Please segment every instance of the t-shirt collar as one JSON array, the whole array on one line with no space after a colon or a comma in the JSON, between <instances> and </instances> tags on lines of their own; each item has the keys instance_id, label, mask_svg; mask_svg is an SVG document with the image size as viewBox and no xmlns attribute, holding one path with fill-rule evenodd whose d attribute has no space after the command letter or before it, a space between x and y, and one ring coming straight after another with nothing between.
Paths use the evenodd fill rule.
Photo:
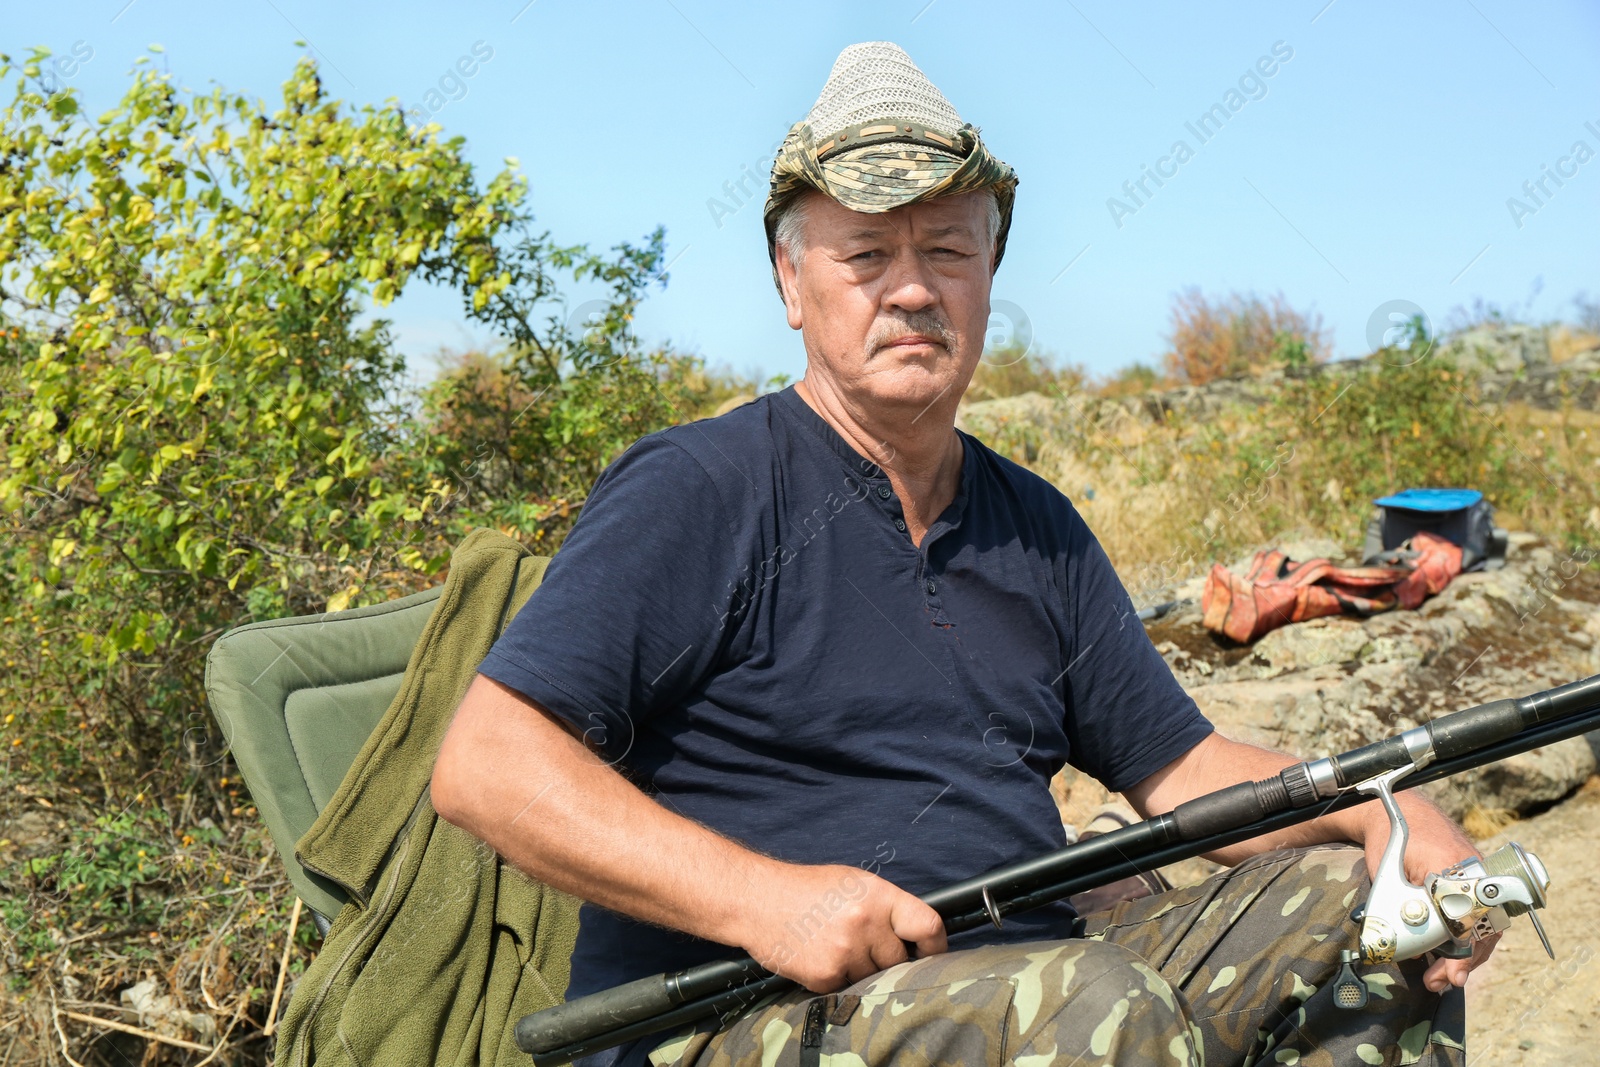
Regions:
<instances>
[{"instance_id":1,"label":"t-shirt collar","mask_svg":"<svg viewBox=\"0 0 1600 1067\"><path fill-rule=\"evenodd\" d=\"M839 457L852 474L871 484L888 481L888 476L876 462L863 456L797 393L796 386L792 384L771 395L776 403L815 435ZM959 429L955 430L961 439L963 448L962 474L956 496L941 518L949 520L951 528L958 524L971 494L976 460L970 436Z\"/></svg>"}]
</instances>

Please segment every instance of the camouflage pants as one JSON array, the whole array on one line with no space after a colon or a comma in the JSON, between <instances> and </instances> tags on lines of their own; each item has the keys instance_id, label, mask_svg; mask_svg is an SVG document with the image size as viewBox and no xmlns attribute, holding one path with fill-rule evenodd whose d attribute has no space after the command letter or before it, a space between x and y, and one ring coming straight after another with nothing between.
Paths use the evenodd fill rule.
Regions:
<instances>
[{"instance_id":1,"label":"camouflage pants","mask_svg":"<svg viewBox=\"0 0 1600 1067\"><path fill-rule=\"evenodd\" d=\"M968 949L900 964L831 995L795 990L751 1008L721 1029L681 1033L650 1053L656 1067L860 1067L877 1064L1160 1065L1301 1065L1307 1067L1416 1064L1463 1065L1464 1018L1462 990L1433 995L1421 985L1422 961L1361 969L1372 996L1359 1012L1333 1008L1330 991L1342 948L1354 947L1356 927L1348 915L1369 887L1362 851L1352 847L1321 847L1263 854L1203 882L1087 916L1084 938Z\"/></svg>"}]
</instances>

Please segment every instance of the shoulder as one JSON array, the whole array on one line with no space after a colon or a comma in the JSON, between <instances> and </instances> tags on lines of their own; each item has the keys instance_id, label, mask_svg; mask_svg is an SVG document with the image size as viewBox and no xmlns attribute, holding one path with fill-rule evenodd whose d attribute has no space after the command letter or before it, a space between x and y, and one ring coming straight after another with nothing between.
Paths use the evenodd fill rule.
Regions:
<instances>
[{"instance_id":1,"label":"shoulder","mask_svg":"<svg viewBox=\"0 0 1600 1067\"><path fill-rule=\"evenodd\" d=\"M735 465L739 458L772 450L772 394L766 394L721 414L674 425L642 438L640 444L655 439L660 443L670 444L698 461L709 470L722 466Z\"/></svg>"},{"instance_id":2,"label":"shoulder","mask_svg":"<svg viewBox=\"0 0 1600 1067\"><path fill-rule=\"evenodd\" d=\"M721 415L674 425L640 437L609 465L595 485L595 494L610 494L621 488L650 497L715 498L730 516L750 490L752 478L770 465L764 460L773 452L769 400L765 395Z\"/></svg>"},{"instance_id":3,"label":"shoulder","mask_svg":"<svg viewBox=\"0 0 1600 1067\"><path fill-rule=\"evenodd\" d=\"M1021 498L1037 504L1071 508L1070 502L1058 488L1042 476L993 450L979 438L965 431L958 431L967 439L992 481Z\"/></svg>"},{"instance_id":4,"label":"shoulder","mask_svg":"<svg viewBox=\"0 0 1600 1067\"><path fill-rule=\"evenodd\" d=\"M670 447L697 463L715 483L722 484L730 479L743 480L747 478L749 469L774 451L771 394L766 394L719 415L677 424L641 438L638 444L653 448Z\"/></svg>"},{"instance_id":5,"label":"shoulder","mask_svg":"<svg viewBox=\"0 0 1600 1067\"><path fill-rule=\"evenodd\" d=\"M1032 532L1040 545L1058 551L1067 549L1079 541L1088 528L1081 515L1066 494L1041 475L999 454L978 438L960 430L970 445L968 455L976 459L979 466L977 484L981 484L987 497L984 507L1004 511L1020 532Z\"/></svg>"}]
</instances>

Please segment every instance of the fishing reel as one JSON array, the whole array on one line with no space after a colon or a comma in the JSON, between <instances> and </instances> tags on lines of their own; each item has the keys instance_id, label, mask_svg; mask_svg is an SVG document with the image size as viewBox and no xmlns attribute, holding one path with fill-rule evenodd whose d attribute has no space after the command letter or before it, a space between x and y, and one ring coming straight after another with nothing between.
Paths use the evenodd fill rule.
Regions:
<instances>
[{"instance_id":1,"label":"fishing reel","mask_svg":"<svg viewBox=\"0 0 1600 1067\"><path fill-rule=\"evenodd\" d=\"M1339 1008L1359 1009L1368 1002L1368 987L1355 971L1355 963L1380 964L1418 957L1430 951L1447 958L1470 958L1476 942L1506 930L1514 917L1527 914L1552 960L1554 951L1535 911L1546 906L1549 876L1540 859L1512 842L1481 860L1473 856L1426 878L1423 885L1413 884L1405 875L1403 860L1410 831L1393 793L1393 783L1418 768L1415 764L1381 774L1356 786L1359 791L1379 797L1390 822L1390 835L1367 903L1351 917L1361 924L1359 949L1342 952L1342 965L1334 984L1334 1001Z\"/></svg>"}]
</instances>

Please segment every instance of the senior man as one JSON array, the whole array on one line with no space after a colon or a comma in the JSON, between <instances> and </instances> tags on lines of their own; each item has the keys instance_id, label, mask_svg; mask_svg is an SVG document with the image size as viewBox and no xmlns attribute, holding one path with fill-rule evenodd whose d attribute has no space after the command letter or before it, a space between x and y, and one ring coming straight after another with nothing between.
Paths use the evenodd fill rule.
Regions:
<instances>
[{"instance_id":1,"label":"senior man","mask_svg":"<svg viewBox=\"0 0 1600 1067\"><path fill-rule=\"evenodd\" d=\"M898 47L879 42L845 48L807 121L794 125L775 164L766 215L770 259L791 327L802 331L808 364L801 381L726 414L643 437L604 471L546 577L485 660L451 727L434 772L434 806L532 875L584 899L568 997L743 951L804 987L714 1026L593 1056L591 1063L804 1064L830 1054L850 1063L1461 1063L1463 959L1370 968L1366 1009L1335 1010L1330 985L1388 828L1376 804L1352 809L1219 852L1231 869L1211 879L1080 919L1065 902L950 938L917 893L1065 844L1047 782L1069 762L1149 814L1225 785L1275 774L1290 758L1217 735L1151 645L1103 551L1067 497L953 426L957 404L983 351L992 278L1005 247L1017 179ZM1437 809L1408 793L1413 878L1475 853L1472 843Z\"/></svg>"}]
</instances>

